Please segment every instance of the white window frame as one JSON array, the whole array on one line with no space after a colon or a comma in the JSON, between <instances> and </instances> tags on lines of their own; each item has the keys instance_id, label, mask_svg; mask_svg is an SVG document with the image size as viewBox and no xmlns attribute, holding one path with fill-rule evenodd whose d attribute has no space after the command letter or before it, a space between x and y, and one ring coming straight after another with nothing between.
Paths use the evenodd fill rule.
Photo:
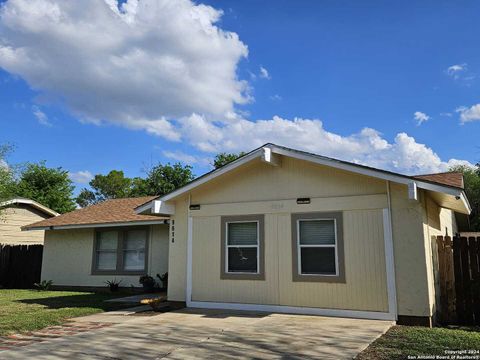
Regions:
<instances>
[{"instance_id":1,"label":"white window frame","mask_svg":"<svg viewBox=\"0 0 480 360\"><path fill-rule=\"evenodd\" d=\"M339 276L339 270L338 247L337 224L336 218L314 218L310 219L304 218L306 219L297 219L296 229L297 231L297 261L298 267L297 269L298 275L305 276L328 276L335 277ZM301 252L301 248L331 248L333 247L335 251L335 274L325 273L302 273ZM333 245L329 244L313 244L304 245L300 244L300 222L305 221L334 221L334 226L335 242Z\"/></svg>"},{"instance_id":2,"label":"white window frame","mask_svg":"<svg viewBox=\"0 0 480 360\"><path fill-rule=\"evenodd\" d=\"M241 220L239 221L229 221L225 223L226 228L225 229L225 274L249 274L256 275L260 274L260 224L258 220ZM229 248L240 248L238 247L245 248L257 248L257 272L235 272L229 271L229 261L228 256L229 252ZM241 245L243 246L235 245L228 245L228 237L229 233L228 230L228 226L232 223L256 223L257 231L257 240L256 238L257 245Z\"/></svg>"}]
</instances>

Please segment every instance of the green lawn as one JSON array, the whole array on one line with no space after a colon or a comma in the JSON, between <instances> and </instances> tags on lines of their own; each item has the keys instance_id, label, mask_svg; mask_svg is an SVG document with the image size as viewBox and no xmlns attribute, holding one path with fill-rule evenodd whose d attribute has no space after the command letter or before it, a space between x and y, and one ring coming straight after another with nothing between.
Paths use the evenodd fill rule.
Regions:
<instances>
[{"instance_id":1,"label":"green lawn","mask_svg":"<svg viewBox=\"0 0 480 360\"><path fill-rule=\"evenodd\" d=\"M82 292L52 291L22 290L14 290L0 289L0 335L39 329L47 326L59 324L69 318L122 308L130 305L118 303L106 303L104 300L116 297L125 296L125 294L118 294Z\"/></svg>"},{"instance_id":2,"label":"green lawn","mask_svg":"<svg viewBox=\"0 0 480 360\"><path fill-rule=\"evenodd\" d=\"M452 328L433 328L398 326L394 326L384 335L371 344L365 351L358 355L357 360L378 359L404 359L409 356L428 355L445 355L445 350L480 350L480 328L476 327Z\"/></svg>"}]
</instances>

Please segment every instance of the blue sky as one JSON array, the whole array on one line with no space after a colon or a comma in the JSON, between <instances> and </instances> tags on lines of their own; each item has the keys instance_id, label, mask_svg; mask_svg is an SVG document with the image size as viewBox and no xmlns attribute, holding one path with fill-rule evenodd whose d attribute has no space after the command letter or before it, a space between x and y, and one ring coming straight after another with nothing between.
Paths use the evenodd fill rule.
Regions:
<instances>
[{"instance_id":1,"label":"blue sky","mask_svg":"<svg viewBox=\"0 0 480 360\"><path fill-rule=\"evenodd\" d=\"M192 164L197 174L209 170L209 161L217 152L246 150L268 141L405 173L441 171L461 159L473 164L479 161L480 104L480 48L478 44L480 3L473 1L427 1L405 2L366 1L205 1L201 3L224 12L215 14L201 6L200 15L191 19L168 22L166 4L177 14L191 14L196 5L187 1L145 0L159 9L148 17L144 11L120 8L117 19L110 15L116 11L99 1L85 1L83 9L61 5L47 9L36 5L47 0L39 0L25 8L25 0L8 0L3 6L0 24L0 143L11 142L16 148L9 160L15 162L46 160L48 166L60 166L75 174L84 171L83 182L89 174L105 173L112 169L122 169L130 176L142 175L142 169L153 163L182 160ZM57 30L69 28L52 15L45 20L44 11L68 14L77 33L58 35ZM87 18L98 31L98 37L74 24ZM206 34L196 39L198 31L189 33L199 20ZM212 27L237 34L238 38L211 32ZM147 24L148 34L141 33L141 24ZM185 68L193 76L182 78ZM113 66L121 66L125 71L111 70ZM100 7L98 16L88 16ZM131 34L144 36L141 42ZM113 38L102 37L110 31ZM134 57L131 49L140 49ZM9 9L20 9L15 15ZM417 119L428 119L419 125Z\"/></svg>"}]
</instances>

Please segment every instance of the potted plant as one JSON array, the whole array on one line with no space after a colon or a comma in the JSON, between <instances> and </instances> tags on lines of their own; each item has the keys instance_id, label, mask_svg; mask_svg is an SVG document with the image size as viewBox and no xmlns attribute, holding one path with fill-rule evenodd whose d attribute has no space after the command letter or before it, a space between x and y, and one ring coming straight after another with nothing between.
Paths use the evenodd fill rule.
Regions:
<instances>
[{"instance_id":1,"label":"potted plant","mask_svg":"<svg viewBox=\"0 0 480 360\"><path fill-rule=\"evenodd\" d=\"M154 288L156 283L154 278L148 275L144 275L140 277L139 282L142 285L145 292L153 292Z\"/></svg>"},{"instance_id":2,"label":"potted plant","mask_svg":"<svg viewBox=\"0 0 480 360\"><path fill-rule=\"evenodd\" d=\"M116 281L116 279L112 279L114 280L107 281L105 282L109 288L111 292L117 292L119 290L119 286L121 282L121 279L120 281Z\"/></svg>"},{"instance_id":3,"label":"potted plant","mask_svg":"<svg viewBox=\"0 0 480 360\"><path fill-rule=\"evenodd\" d=\"M156 275L159 279L160 280L162 285L161 290L165 290L166 291L168 287L168 272L165 273L161 275L159 274Z\"/></svg>"}]
</instances>

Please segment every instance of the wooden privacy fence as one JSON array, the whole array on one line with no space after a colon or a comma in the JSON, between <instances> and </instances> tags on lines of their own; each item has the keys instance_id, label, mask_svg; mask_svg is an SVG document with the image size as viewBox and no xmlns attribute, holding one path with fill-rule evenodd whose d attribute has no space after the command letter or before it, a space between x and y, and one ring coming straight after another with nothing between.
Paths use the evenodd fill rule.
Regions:
<instances>
[{"instance_id":1,"label":"wooden privacy fence","mask_svg":"<svg viewBox=\"0 0 480 360\"><path fill-rule=\"evenodd\" d=\"M480 237L461 237L437 236L440 285L440 321L445 324L457 323L462 324L475 324L480 325Z\"/></svg>"},{"instance_id":2,"label":"wooden privacy fence","mask_svg":"<svg viewBox=\"0 0 480 360\"><path fill-rule=\"evenodd\" d=\"M43 249L43 245L0 245L0 287L9 288L32 288L34 283L40 282Z\"/></svg>"}]
</instances>

